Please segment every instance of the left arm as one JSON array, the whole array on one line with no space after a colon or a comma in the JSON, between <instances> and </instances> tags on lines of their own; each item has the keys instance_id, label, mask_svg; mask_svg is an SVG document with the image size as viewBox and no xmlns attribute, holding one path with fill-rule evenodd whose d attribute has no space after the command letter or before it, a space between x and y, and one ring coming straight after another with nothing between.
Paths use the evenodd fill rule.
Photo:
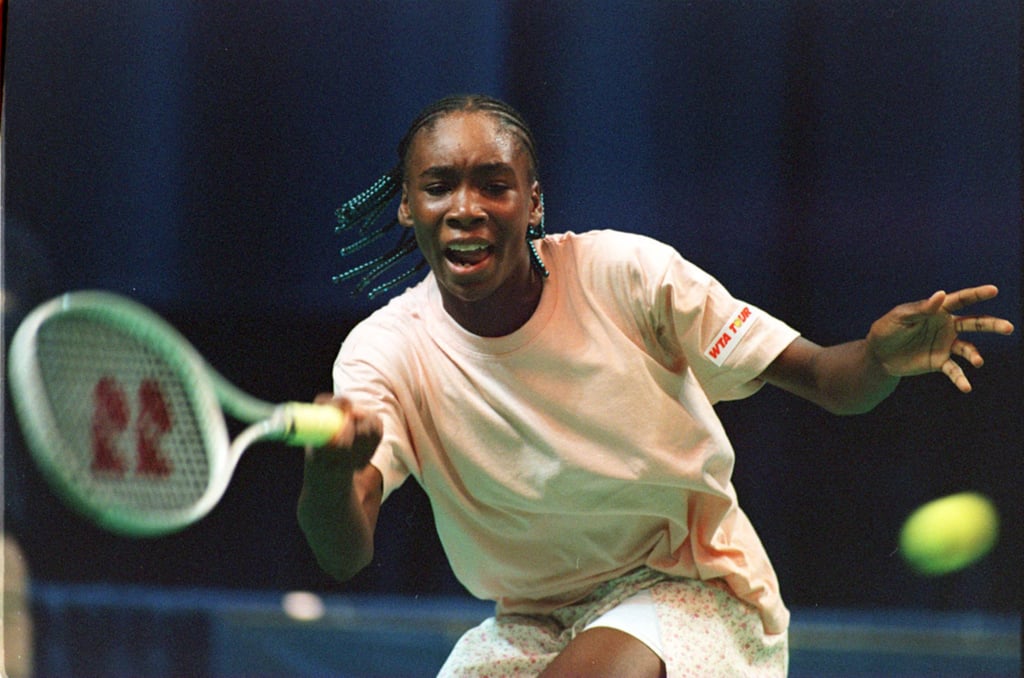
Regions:
<instances>
[{"instance_id":1,"label":"left arm","mask_svg":"<svg viewBox=\"0 0 1024 678\"><path fill-rule=\"evenodd\" d=\"M1007 320L988 316L955 316L955 312L969 305L995 297L998 292L996 286L986 285L951 293L937 292L928 299L898 306L873 323L867 338L826 348L802 338L796 340L779 355L761 375L765 381L797 395L838 414L855 414L869 411L894 391L900 377L942 371L964 394L971 390L970 383L954 355L980 368L984 361L973 344L960 338L964 331L1009 334L1015 329Z\"/></svg>"}]
</instances>

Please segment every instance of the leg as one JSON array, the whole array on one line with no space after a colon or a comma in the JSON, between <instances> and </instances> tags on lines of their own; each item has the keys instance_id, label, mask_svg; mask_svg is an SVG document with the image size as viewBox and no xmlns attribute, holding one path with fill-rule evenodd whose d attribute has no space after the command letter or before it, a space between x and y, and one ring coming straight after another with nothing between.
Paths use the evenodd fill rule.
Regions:
<instances>
[{"instance_id":1,"label":"leg","mask_svg":"<svg viewBox=\"0 0 1024 678\"><path fill-rule=\"evenodd\" d=\"M566 647L547 667L539 678L665 678L665 665L648 646L633 636L613 628L596 627L580 633Z\"/></svg>"}]
</instances>

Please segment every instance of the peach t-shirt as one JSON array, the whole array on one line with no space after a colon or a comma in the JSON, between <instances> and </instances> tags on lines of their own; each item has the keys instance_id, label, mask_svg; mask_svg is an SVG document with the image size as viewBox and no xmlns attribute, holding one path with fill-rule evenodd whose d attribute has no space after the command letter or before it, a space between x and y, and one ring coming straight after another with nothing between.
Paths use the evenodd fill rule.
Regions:
<instances>
[{"instance_id":1,"label":"peach t-shirt","mask_svg":"<svg viewBox=\"0 0 1024 678\"><path fill-rule=\"evenodd\" d=\"M768 633L785 631L789 615L780 597L777 578L755 530L739 507L731 478L735 453L712 406L716 401L746 397L763 385L758 375L799 334L754 306L734 299L717 281L664 245L645 237L610 231L554 234L539 242L541 255L550 273L534 316L516 332L500 338L480 338L462 329L445 312L432 275L360 323L345 340L334 367L335 389L382 414L385 436L372 461L383 473L385 497L412 474L428 494L441 541L457 578L474 596L497 601L499 612L543 613L580 599L601 584L644 565L674 575L701 579L722 578L738 597L758 607Z\"/></svg>"}]
</instances>

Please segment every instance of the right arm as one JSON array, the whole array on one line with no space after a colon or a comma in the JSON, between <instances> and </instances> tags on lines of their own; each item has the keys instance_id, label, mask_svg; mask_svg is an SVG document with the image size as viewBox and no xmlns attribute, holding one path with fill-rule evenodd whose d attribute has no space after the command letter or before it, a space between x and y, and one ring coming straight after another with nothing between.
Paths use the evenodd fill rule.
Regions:
<instances>
[{"instance_id":1,"label":"right arm","mask_svg":"<svg viewBox=\"0 0 1024 678\"><path fill-rule=\"evenodd\" d=\"M381 439L382 425L379 417L354 406L346 399L322 396L317 398L319 404L331 403L348 413L348 422L329 447L307 449L303 479L297 512L299 524L321 568L334 577L343 581L351 578L370 563L373 555L375 529L383 492L382 474L368 462Z\"/></svg>"}]
</instances>

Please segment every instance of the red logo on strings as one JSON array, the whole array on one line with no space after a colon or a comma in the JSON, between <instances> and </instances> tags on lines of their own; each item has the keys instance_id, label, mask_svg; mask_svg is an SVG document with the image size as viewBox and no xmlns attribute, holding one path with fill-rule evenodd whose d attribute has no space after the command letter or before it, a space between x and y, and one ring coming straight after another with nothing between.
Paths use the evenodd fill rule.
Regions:
<instances>
[{"instance_id":1,"label":"red logo on strings","mask_svg":"<svg viewBox=\"0 0 1024 678\"><path fill-rule=\"evenodd\" d=\"M92 448L93 456L91 469L94 473L111 474L123 476L127 471L126 461L119 448L119 442L131 424L131 409L128 397L122 385L113 377L102 377L93 389L94 408L92 422ZM135 422L135 472L139 475L154 477L168 477L173 469L170 462L162 453L160 446L161 437L171 430L173 423L170 409L157 381L149 379L142 381L137 392L138 412Z\"/></svg>"}]
</instances>

